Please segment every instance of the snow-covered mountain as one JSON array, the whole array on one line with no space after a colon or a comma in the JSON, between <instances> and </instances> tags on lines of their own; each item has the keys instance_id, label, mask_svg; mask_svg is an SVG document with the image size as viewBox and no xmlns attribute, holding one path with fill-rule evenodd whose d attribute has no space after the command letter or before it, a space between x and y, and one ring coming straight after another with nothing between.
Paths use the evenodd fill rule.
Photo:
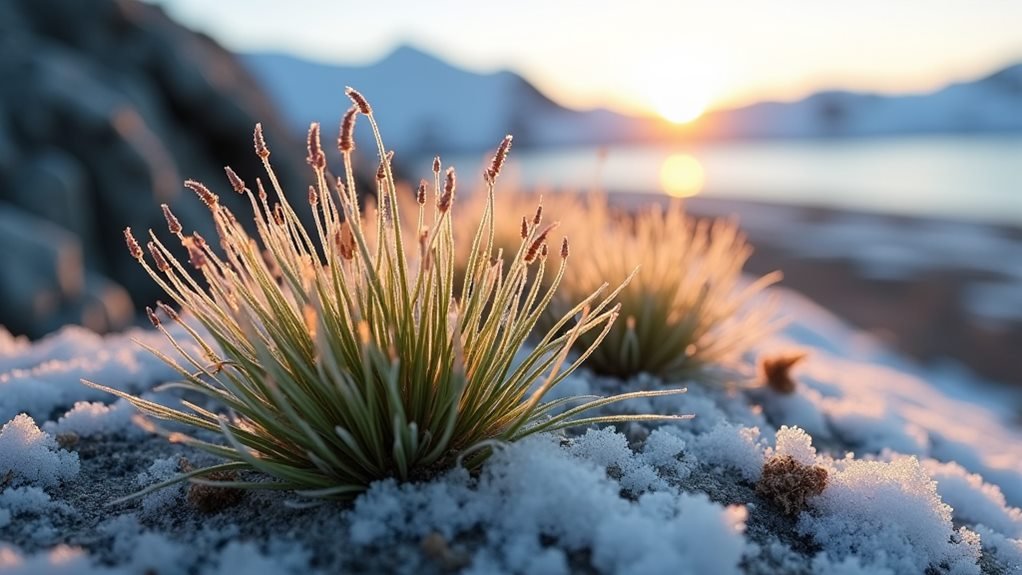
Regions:
<instances>
[{"instance_id":1,"label":"snow-covered mountain","mask_svg":"<svg viewBox=\"0 0 1022 575\"><path fill-rule=\"evenodd\" d=\"M574 111L555 103L521 76L508 71L480 74L460 69L417 49L405 45L372 65L341 66L318 63L279 53L243 54L243 61L264 85L297 130L305 130L311 121L329 123L338 120L348 104L342 93L345 85L355 86L372 101L389 135L388 144L405 150L462 151L490 148L507 132L515 133L517 145L595 145L664 139L678 135L651 118L632 117L604 110ZM840 91L821 92L795 102L764 102L742 108L712 112L688 130L707 138L747 138L834 137L933 133L1022 132L1022 63L974 81L953 84L932 93L894 96Z\"/></svg>"},{"instance_id":2,"label":"snow-covered mountain","mask_svg":"<svg viewBox=\"0 0 1022 575\"><path fill-rule=\"evenodd\" d=\"M1016 64L975 81L956 83L930 93L893 96L843 91L824 91L795 102L765 102L738 109L721 111L710 114L704 120L707 134L719 137L822 137L871 136L898 134L1022 132L1022 64Z\"/></svg>"},{"instance_id":3,"label":"snow-covered mountain","mask_svg":"<svg viewBox=\"0 0 1022 575\"><path fill-rule=\"evenodd\" d=\"M628 138L638 125L635 119L603 110L581 112L567 109L550 100L522 77L508 71L480 74L460 69L412 47L400 47L376 63L366 66L339 66L317 63L282 54L270 53L244 55L243 60L277 102L296 129L306 130L311 121L320 121L326 126L338 120L350 103L343 93L346 84L355 87L369 99L388 135L387 144L403 150L460 151L494 147L507 132L515 133L515 145L540 145L608 143Z\"/></svg>"}]
</instances>

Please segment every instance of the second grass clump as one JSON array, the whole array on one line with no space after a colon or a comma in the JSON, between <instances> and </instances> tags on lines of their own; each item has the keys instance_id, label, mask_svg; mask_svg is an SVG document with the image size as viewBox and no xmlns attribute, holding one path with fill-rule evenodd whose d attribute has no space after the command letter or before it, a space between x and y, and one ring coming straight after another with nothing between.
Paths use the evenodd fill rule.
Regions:
<instances>
[{"instance_id":1,"label":"second grass clump","mask_svg":"<svg viewBox=\"0 0 1022 575\"><path fill-rule=\"evenodd\" d=\"M251 202L257 235L253 238L211 190L197 182L185 182L208 206L219 236L220 251L196 233L188 235L168 207L163 206L170 232L180 243L192 270L150 230L145 252L129 228L124 231L130 253L186 314L162 303L149 319L169 336L182 360L152 350L181 374L180 387L207 397L225 410L184 401L184 409L174 409L89 382L129 401L149 416L220 435L218 442L179 432L163 432L168 438L222 457L227 462L199 469L148 490L186 479L206 483L214 472L255 470L273 478L216 482L221 486L294 490L314 497L350 497L380 478L415 479L459 463L478 466L496 442L514 441L538 432L607 421L672 418L652 415L588 416L588 411L626 398L680 392L684 390L545 400L545 395L597 349L620 313L604 281L567 305L570 296L558 298L559 315L516 362L515 357L551 304L564 275L571 250L567 239L554 241L555 225L525 225L515 253L494 250L494 187L512 140L506 137L485 173L487 202L474 234L455 238L452 226L457 186L455 171L435 161L433 184L419 187L416 214L401 213L390 162L369 103L349 88L353 107L343 116L338 144L346 177L330 178L317 123L308 132L308 161L316 176L304 209L311 210L314 226L307 230L275 177L262 131L256 126L254 149L265 165L270 193L258 178L254 191L227 167L231 188ZM367 227L352 173L355 121L361 115L370 123L380 161L377 177L378 209ZM201 353L189 353L164 327L167 320L179 323ZM454 282L456 244L470 243L464 282ZM414 218L416 235L408 238L402 219ZM546 280L548 258L558 260Z\"/></svg>"}]
</instances>

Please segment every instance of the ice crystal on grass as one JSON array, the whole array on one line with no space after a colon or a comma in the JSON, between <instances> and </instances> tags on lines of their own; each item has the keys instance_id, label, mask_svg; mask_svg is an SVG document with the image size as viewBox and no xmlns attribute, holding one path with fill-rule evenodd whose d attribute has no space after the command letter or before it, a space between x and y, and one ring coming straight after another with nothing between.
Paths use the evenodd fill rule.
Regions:
<instances>
[{"instance_id":1,"label":"ice crystal on grass","mask_svg":"<svg viewBox=\"0 0 1022 575\"><path fill-rule=\"evenodd\" d=\"M652 415L586 416L589 410L632 397L677 393L682 390L546 400L546 394L586 360L611 328L620 310L611 303L621 288L607 294L607 284L597 285L566 307L520 364L513 360L550 303L567 268L568 240L554 237L556 224L528 224L514 253L494 251L494 187L511 141L506 137L485 174L487 205L473 234L456 240L471 243L464 282L455 286L453 220L459 191L455 170L435 162L432 206L421 192L412 214L403 213L391 167L392 152L385 149L371 106L356 90L347 90L355 106L345 115L338 142L345 178L329 176L318 124L310 126L307 148L316 183L305 196L314 226L307 228L281 188L269 161L271 153L259 124L254 133L255 150L266 171L270 191L257 178L254 194L236 172L226 169L231 189L250 200L258 236L254 239L206 185L190 180L184 183L209 208L219 236L220 251L199 234L185 234L182 222L164 205L168 227L186 253L192 271L151 231L141 244L129 228L123 234L130 254L168 294L208 332L204 337L169 304L146 311L154 326L168 335L183 362L155 350L182 378L179 387L211 397L234 414L232 418L184 401L185 412L89 382L130 401L147 415L222 434L224 444L215 444L178 432L164 432L169 438L229 460L176 478L207 482L210 473L251 469L275 478L276 482L219 482L222 486L295 490L307 496L345 498L361 492L373 481L392 476L409 481L461 463L477 467L497 443L514 441L539 432L608 421L653 419ZM366 118L378 146L377 210L363 213L352 172L353 131L359 113ZM543 282L547 258L558 259L552 281ZM404 218L415 220L417 234L405 239ZM189 335L174 338L165 325L178 325ZM198 352L187 353L177 341L194 340ZM373 238L364 217L375 219Z\"/></svg>"}]
</instances>

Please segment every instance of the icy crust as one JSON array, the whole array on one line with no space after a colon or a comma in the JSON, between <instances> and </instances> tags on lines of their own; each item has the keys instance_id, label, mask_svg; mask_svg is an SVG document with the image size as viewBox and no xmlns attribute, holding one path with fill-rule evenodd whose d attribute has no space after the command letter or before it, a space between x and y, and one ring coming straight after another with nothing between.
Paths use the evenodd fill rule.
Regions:
<instances>
[{"instance_id":1,"label":"icy crust","mask_svg":"<svg viewBox=\"0 0 1022 575\"><path fill-rule=\"evenodd\" d=\"M731 389L691 386L688 394L639 400L614 406L623 412L693 413L689 421L579 431L569 437L544 435L499 448L477 476L458 468L430 481L404 485L382 480L350 505L295 510L293 494L249 494L240 504L209 518L189 506L183 485L149 495L133 504L103 509L102 503L174 476L181 471L181 456L193 456L133 428L130 408L76 383L80 376L145 394L175 374L123 335L103 338L72 328L32 345L0 333L0 466L0 542L1 573L230 573L444 572L487 573L833 573L844 574L961 573L1022 574L1022 433L1007 423L998 408L961 392L970 387L919 372L801 298L789 295L783 301L796 322L785 333L764 343L761 354L798 348L810 351L809 359L795 370L796 392L784 397L766 389ZM827 486L792 517L755 492L765 461L779 455L827 469ZM608 393L661 387L667 384L644 376L625 382L577 373L564 383L575 393ZM168 353L160 335L139 331L131 335ZM57 434L74 434L82 443L64 450L57 445Z\"/></svg>"},{"instance_id":2,"label":"icy crust","mask_svg":"<svg viewBox=\"0 0 1022 575\"><path fill-rule=\"evenodd\" d=\"M79 401L110 402L110 397L99 391L84 386L79 382L83 377L108 386L137 393L147 390L157 384L179 378L174 371L135 341L152 347L173 358L180 358L163 335L155 331L132 330L126 333L102 337L81 327L69 326L31 345L22 340L14 338L0 326L0 421L8 421L19 413L25 413L41 421L57 417L55 410L69 408ZM172 325L169 329L190 353L198 350L180 326Z\"/></svg>"}]
</instances>

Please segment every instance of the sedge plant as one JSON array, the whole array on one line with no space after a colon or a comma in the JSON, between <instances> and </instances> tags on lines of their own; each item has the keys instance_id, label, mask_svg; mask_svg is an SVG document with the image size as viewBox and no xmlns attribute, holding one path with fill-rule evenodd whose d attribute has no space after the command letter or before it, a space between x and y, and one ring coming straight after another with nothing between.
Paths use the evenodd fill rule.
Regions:
<instances>
[{"instance_id":1,"label":"sedge plant","mask_svg":"<svg viewBox=\"0 0 1022 575\"><path fill-rule=\"evenodd\" d=\"M233 170L225 168L232 189L250 201L256 234L253 238L207 186L193 181L185 182L206 204L217 227L220 251L197 234L186 235L168 206L163 206L169 229L187 253L187 265L150 229L146 255L129 228L124 231L130 253L184 313L162 303L146 312L155 327L167 335L181 360L149 348L179 374L182 381L169 384L208 398L223 409L184 400L178 410L94 383L85 383L126 399L144 413L143 424L170 439L220 457L226 462L198 469L125 498L129 499L182 480L211 484L209 474L248 470L268 475L214 483L223 487L291 490L310 497L348 498L366 489L373 480L390 477L411 481L457 464L477 468L497 444L567 427L622 420L677 419L686 416L596 415L591 410L628 398L684 392L679 390L545 400L546 394L589 357L611 329L620 312L605 282L568 307L519 359L515 358L553 299L570 257L568 239L552 244L555 225L530 225L513 254L494 249L494 187L512 140L503 140L484 176L488 198L481 221L470 237L454 237L453 224L457 182L455 171L434 161L432 186L422 185L416 195L414 238L401 225L408 205L399 202L390 161L369 102L349 87L352 106L343 117L338 141L345 177L330 176L316 123L309 130L308 158L317 182L307 192L314 226L307 230L278 183L259 124L254 131L255 152L263 161L271 192L257 179L254 193ZM380 161L376 180L378 203L370 226L360 205L352 170L355 120L362 115L371 127ZM459 286L453 281L456 243L471 242L466 278ZM170 334L163 317L179 324L201 352L190 352ZM155 426L153 417L214 434L220 441ZM560 258L552 280L541 280L549 258Z\"/></svg>"},{"instance_id":2,"label":"sedge plant","mask_svg":"<svg viewBox=\"0 0 1022 575\"><path fill-rule=\"evenodd\" d=\"M585 214L586 226L573 227L579 254L588 265L570 268L565 276L544 320L546 326L557 325L556 316L570 310L572 299L589 292L604 281L618 282L638 271L616 298L623 320L612 325L606 334L580 333L575 345L588 350L599 338L604 343L593 350L585 365L594 372L625 378L645 372L669 381L691 380L718 383L744 376L743 357L759 339L778 327L775 302L761 293L782 277L776 271L746 283L741 271L753 251L734 220L698 220L687 215L679 202L652 206L625 217L611 212L603 195L591 195L584 201L577 199L565 200L551 209L570 209L570 213Z\"/></svg>"}]
</instances>

